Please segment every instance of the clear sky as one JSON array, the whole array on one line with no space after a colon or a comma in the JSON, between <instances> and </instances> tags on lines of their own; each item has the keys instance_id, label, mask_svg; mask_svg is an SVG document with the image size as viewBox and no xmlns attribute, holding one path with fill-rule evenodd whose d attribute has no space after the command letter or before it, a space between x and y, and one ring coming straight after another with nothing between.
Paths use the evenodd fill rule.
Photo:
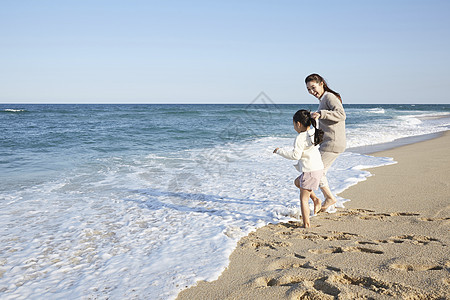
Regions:
<instances>
[{"instance_id":1,"label":"clear sky","mask_svg":"<svg viewBox=\"0 0 450 300\"><path fill-rule=\"evenodd\" d=\"M0 103L250 103L262 90L276 103L316 103L316 99L307 94L303 79L310 73L319 73L327 79L330 87L341 93L344 103L450 103L449 89L450 83L450 0L366 0L277 1L255 0L192 1L94 0L0 0Z\"/></svg>"}]
</instances>

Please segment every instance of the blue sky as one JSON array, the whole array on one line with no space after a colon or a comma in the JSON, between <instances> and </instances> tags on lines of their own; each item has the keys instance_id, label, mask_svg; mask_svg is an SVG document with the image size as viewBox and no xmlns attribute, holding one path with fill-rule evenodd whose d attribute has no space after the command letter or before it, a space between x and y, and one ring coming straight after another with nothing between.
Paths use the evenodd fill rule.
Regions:
<instances>
[{"instance_id":1,"label":"blue sky","mask_svg":"<svg viewBox=\"0 0 450 300\"><path fill-rule=\"evenodd\" d=\"M450 103L450 96L446 93L450 82L450 1L425 0L335 1L149 1L80 0L54 1L38 0L0 0L0 103L249 103L263 90L275 103L316 103L316 99L307 94L303 79L310 73L319 73L327 79L330 87L341 93L344 103Z\"/></svg>"}]
</instances>

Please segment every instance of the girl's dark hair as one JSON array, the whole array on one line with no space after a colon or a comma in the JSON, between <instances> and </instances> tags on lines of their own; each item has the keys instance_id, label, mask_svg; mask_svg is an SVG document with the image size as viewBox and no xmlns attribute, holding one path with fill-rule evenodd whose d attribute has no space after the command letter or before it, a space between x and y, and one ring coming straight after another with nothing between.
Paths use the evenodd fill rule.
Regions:
<instances>
[{"instance_id":1,"label":"girl's dark hair","mask_svg":"<svg viewBox=\"0 0 450 300\"><path fill-rule=\"evenodd\" d=\"M336 92L329 88L326 82L323 77L318 74L311 74L305 78L305 84L307 84L309 82L313 81L319 84L322 83L323 83L324 89L326 91L334 94L341 102L342 104L342 99L339 93Z\"/></svg>"},{"instance_id":2,"label":"girl's dark hair","mask_svg":"<svg viewBox=\"0 0 450 300\"><path fill-rule=\"evenodd\" d=\"M311 112L306 110L299 110L294 114L293 119L295 122L299 122L304 126L308 128L308 127L312 125L315 129L314 138L314 145L316 145L320 144L323 140L324 131L316 127L316 121L315 119L311 117Z\"/></svg>"}]
</instances>

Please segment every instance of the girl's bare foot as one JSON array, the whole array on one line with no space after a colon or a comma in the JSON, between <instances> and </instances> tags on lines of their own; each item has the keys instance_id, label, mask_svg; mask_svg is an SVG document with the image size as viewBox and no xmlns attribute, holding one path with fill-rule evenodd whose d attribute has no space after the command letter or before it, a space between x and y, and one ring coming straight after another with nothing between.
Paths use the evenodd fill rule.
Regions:
<instances>
[{"instance_id":1,"label":"girl's bare foot","mask_svg":"<svg viewBox=\"0 0 450 300\"><path fill-rule=\"evenodd\" d=\"M310 228L310 224L308 223L304 223L302 227L303 228Z\"/></svg>"},{"instance_id":2,"label":"girl's bare foot","mask_svg":"<svg viewBox=\"0 0 450 300\"><path fill-rule=\"evenodd\" d=\"M321 210L319 211L324 212L327 210L328 206L329 207L335 204L336 204L337 200L334 198L327 198L322 204Z\"/></svg>"}]
</instances>

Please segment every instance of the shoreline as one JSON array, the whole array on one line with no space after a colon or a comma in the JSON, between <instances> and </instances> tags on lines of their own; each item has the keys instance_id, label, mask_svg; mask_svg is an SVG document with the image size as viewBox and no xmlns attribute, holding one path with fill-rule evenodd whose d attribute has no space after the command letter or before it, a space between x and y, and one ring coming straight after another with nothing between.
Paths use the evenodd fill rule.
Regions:
<instances>
[{"instance_id":1,"label":"shoreline","mask_svg":"<svg viewBox=\"0 0 450 300\"><path fill-rule=\"evenodd\" d=\"M180 292L177 299L297 299L304 297L311 299L400 298L431 299L450 297L450 261L448 257L450 240L447 229L450 222L449 188L450 176L450 163L447 152L450 146L450 131L404 139L393 143L396 148L372 148L371 156L393 157L397 164L368 169L372 176L342 192L338 196L353 200L346 203L346 207L333 214L322 213L312 219L312 229L300 229L297 222L270 224L256 230L240 240L230 257L230 264L217 280L212 282L199 281L195 286Z\"/></svg>"},{"instance_id":2,"label":"shoreline","mask_svg":"<svg viewBox=\"0 0 450 300\"><path fill-rule=\"evenodd\" d=\"M442 136L448 131L442 131L438 132L420 135L400 138L396 139L391 142L375 144L371 145L348 148L344 152L351 152L368 155L393 149L408 145L422 142L434 139Z\"/></svg>"},{"instance_id":3,"label":"shoreline","mask_svg":"<svg viewBox=\"0 0 450 300\"><path fill-rule=\"evenodd\" d=\"M370 153L371 156L382 157L391 157L398 163L392 165L377 167L368 169L371 174L365 181L360 182L339 194L339 196L350 199L355 198L360 198L357 204L353 201L346 202L346 207L351 208L363 205L373 209L384 209L386 210L399 209L404 206L409 207L406 202L408 201L408 196L415 198L421 197L424 199L440 197L436 190L442 193L442 189L446 189L450 196L450 191L448 185L450 178L444 170L450 171L450 158L447 154L450 144L447 140L450 140L450 131L445 131L436 134L424 135L418 137L426 139L413 143L403 144L398 144L396 147ZM383 207L377 203L375 195L379 196L380 192L391 198L395 198L397 201L390 201L388 207ZM427 205L427 201L415 202L415 207L420 208L422 214L431 215L432 208ZM441 201L441 206L445 207L450 204L450 199L447 195L446 201ZM398 185L394 185L390 181L399 180ZM424 185L435 185L435 190ZM406 138L409 142L415 140ZM439 159L441 164L435 164ZM449 147L444 147L443 144L449 145ZM364 192L364 197L359 196ZM448 177L448 181L442 180ZM398 201L399 197L402 201ZM386 181L391 184L386 184Z\"/></svg>"}]
</instances>

